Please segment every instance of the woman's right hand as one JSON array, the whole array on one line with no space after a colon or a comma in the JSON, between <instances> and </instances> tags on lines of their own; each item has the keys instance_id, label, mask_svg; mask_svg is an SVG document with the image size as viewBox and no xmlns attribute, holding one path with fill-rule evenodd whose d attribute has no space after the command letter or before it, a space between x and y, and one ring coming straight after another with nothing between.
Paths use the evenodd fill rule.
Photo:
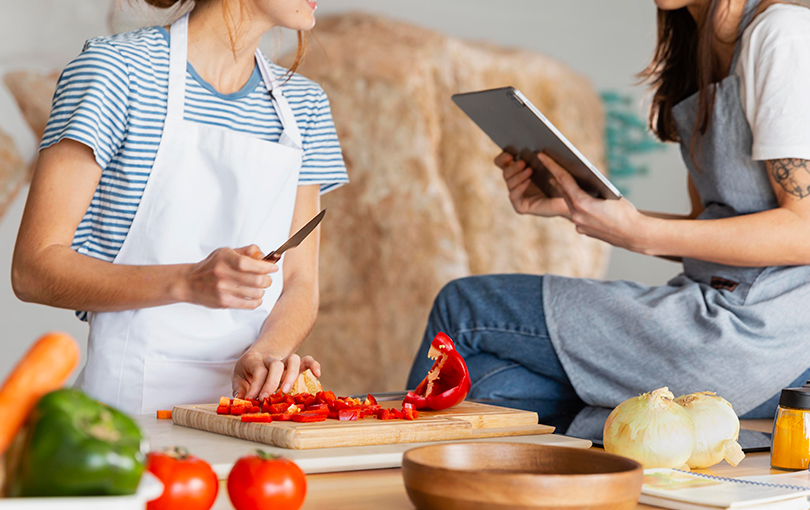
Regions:
<instances>
[{"instance_id":1,"label":"woman's right hand","mask_svg":"<svg viewBox=\"0 0 810 510\"><path fill-rule=\"evenodd\" d=\"M204 260L191 266L184 279L185 295L183 301L211 308L255 309L261 305L264 292L272 283L271 273L278 271L276 264L262 260L262 252L256 245L235 249L221 248L214 251Z\"/></svg>"},{"instance_id":2,"label":"woman's right hand","mask_svg":"<svg viewBox=\"0 0 810 510\"><path fill-rule=\"evenodd\" d=\"M533 170L522 160L515 161L511 153L503 152L493 162L503 171L503 176L509 192L509 198L516 212L520 214L529 214L546 217L562 216L569 218L569 209L563 198L550 198L543 194L539 187L532 182L531 177Z\"/></svg>"}]
</instances>

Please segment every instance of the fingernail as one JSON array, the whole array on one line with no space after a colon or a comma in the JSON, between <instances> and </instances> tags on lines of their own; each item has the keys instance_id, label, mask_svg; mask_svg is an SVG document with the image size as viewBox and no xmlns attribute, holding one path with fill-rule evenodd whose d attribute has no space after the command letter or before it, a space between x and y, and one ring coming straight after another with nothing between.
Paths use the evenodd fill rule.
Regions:
<instances>
[{"instance_id":1,"label":"fingernail","mask_svg":"<svg viewBox=\"0 0 810 510\"><path fill-rule=\"evenodd\" d=\"M238 398L239 394L239 391L237 390L236 389L233 393L233 397L236 398Z\"/></svg>"},{"instance_id":2,"label":"fingernail","mask_svg":"<svg viewBox=\"0 0 810 510\"><path fill-rule=\"evenodd\" d=\"M290 391L291 387L292 386L288 383L283 386L282 390L284 393L288 393Z\"/></svg>"},{"instance_id":3,"label":"fingernail","mask_svg":"<svg viewBox=\"0 0 810 510\"><path fill-rule=\"evenodd\" d=\"M265 392L266 393L262 393L259 397L259 400L263 400L269 397L269 394Z\"/></svg>"}]
</instances>

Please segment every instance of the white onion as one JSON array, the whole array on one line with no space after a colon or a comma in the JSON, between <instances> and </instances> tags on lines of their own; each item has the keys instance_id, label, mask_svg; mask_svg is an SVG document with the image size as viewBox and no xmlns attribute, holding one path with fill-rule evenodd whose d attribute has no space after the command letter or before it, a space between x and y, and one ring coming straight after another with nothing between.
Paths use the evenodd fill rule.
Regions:
<instances>
[{"instance_id":1,"label":"white onion","mask_svg":"<svg viewBox=\"0 0 810 510\"><path fill-rule=\"evenodd\" d=\"M605 424L603 441L606 451L633 459L642 464L645 469L654 468L680 468L685 466L695 448L694 424L688 412L674 401L674 395L665 387L623 402L612 411Z\"/></svg>"},{"instance_id":2,"label":"white onion","mask_svg":"<svg viewBox=\"0 0 810 510\"><path fill-rule=\"evenodd\" d=\"M729 402L711 392L703 392L681 396L674 401L684 408L693 420L695 427L695 433L696 447L687 463L690 468L697 469L704 468L715 465L724 459L735 467L745 457L737 440L739 436L740 425L739 420Z\"/></svg>"}]
</instances>

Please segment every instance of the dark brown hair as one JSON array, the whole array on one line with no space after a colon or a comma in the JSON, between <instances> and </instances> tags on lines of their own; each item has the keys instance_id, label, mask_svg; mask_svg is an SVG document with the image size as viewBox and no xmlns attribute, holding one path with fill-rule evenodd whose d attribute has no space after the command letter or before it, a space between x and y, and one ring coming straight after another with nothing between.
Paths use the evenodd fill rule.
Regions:
<instances>
[{"instance_id":1,"label":"dark brown hair","mask_svg":"<svg viewBox=\"0 0 810 510\"><path fill-rule=\"evenodd\" d=\"M234 17L230 7L231 1L223 0L223 16L225 19L232 50L235 55L236 49L236 38L234 22ZM286 76L288 81L292 77L302 60L306 51L306 39L302 31L297 32L298 41L296 57ZM147 3L158 8L167 9L175 6L189 3L193 1L197 5L204 3L211 0L143 0ZM239 0L240 10L244 11L244 4Z\"/></svg>"},{"instance_id":2,"label":"dark brown hair","mask_svg":"<svg viewBox=\"0 0 810 510\"><path fill-rule=\"evenodd\" d=\"M651 62L646 69L639 74L640 78L650 83L655 90L649 116L649 126L662 141L680 142L672 111L676 104L698 92L698 113L694 138L699 134L705 134L711 121L715 98L715 88L711 85L722 77L718 60L713 51L717 15L723 0L710 0L699 25L686 8L669 11L658 9L657 46Z\"/></svg>"}]
</instances>

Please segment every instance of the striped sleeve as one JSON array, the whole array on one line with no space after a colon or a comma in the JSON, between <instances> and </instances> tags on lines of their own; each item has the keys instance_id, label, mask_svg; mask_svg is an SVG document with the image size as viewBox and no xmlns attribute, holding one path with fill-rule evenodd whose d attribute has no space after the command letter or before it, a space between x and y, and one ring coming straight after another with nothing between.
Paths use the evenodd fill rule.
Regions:
<instances>
[{"instance_id":1,"label":"striped sleeve","mask_svg":"<svg viewBox=\"0 0 810 510\"><path fill-rule=\"evenodd\" d=\"M302 167L299 179L299 185L321 184L321 194L335 189L349 182L341 149L331 111L330 103L324 91L319 88L312 115L302 133L303 149L304 153Z\"/></svg>"},{"instance_id":2,"label":"striped sleeve","mask_svg":"<svg viewBox=\"0 0 810 510\"><path fill-rule=\"evenodd\" d=\"M129 97L129 77L128 68L121 54L108 42L95 39L87 42L81 54L66 67L58 81L51 112L40 147L40 151L66 138L83 143L94 151L96 161L102 169L106 168L121 148L127 130Z\"/></svg>"}]
</instances>

